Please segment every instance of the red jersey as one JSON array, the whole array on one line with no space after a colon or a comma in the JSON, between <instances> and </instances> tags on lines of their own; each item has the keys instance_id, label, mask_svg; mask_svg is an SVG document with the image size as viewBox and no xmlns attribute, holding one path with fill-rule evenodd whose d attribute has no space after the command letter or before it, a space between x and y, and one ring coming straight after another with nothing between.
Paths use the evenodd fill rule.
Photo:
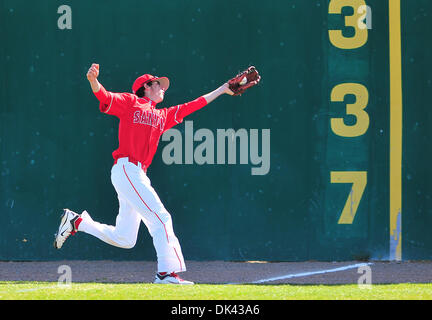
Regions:
<instances>
[{"instance_id":1,"label":"red jersey","mask_svg":"<svg viewBox=\"0 0 432 320\"><path fill-rule=\"evenodd\" d=\"M146 97L142 98L130 93L115 93L107 91L102 85L100 90L94 94L100 102L99 108L101 112L115 116L120 119L118 134L119 148L112 153L114 160L124 157L128 157L132 160L141 162L148 169L156 152L160 138L163 133L177 124L181 123L186 116L207 105L207 102L204 97L200 97L193 101L183 104L161 109L156 109L156 103Z\"/></svg>"}]
</instances>

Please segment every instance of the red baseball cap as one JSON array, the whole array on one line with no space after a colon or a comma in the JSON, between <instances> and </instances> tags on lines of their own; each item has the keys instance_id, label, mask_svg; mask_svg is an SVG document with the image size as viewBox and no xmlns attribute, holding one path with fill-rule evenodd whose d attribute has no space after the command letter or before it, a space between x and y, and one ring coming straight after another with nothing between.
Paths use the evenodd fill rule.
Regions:
<instances>
[{"instance_id":1,"label":"red baseball cap","mask_svg":"<svg viewBox=\"0 0 432 320\"><path fill-rule=\"evenodd\" d=\"M162 88L165 92L168 88L170 83L168 78L166 77L159 77L148 74L144 74L136 79L133 84L132 88L132 92L135 94L137 90L139 90L144 84L149 82L152 81L159 81L161 89Z\"/></svg>"}]
</instances>

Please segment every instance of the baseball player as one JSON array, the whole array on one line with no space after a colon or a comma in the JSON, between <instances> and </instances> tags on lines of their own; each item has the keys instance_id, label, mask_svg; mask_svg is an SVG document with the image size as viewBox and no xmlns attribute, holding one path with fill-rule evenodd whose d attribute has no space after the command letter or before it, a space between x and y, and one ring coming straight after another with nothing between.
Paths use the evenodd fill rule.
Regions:
<instances>
[{"instance_id":1,"label":"baseball player","mask_svg":"<svg viewBox=\"0 0 432 320\"><path fill-rule=\"evenodd\" d=\"M182 122L185 117L202 108L223 94L237 95L240 80L244 87L250 87L250 81L244 78L235 80L237 87L227 82L215 90L187 103L173 106L168 108L156 108L163 100L166 91L171 83L167 77L158 77L147 74L138 77L133 84L132 93L114 93L106 90L98 80L99 72L99 64L92 64L87 73L87 78L94 94L99 101L99 108L101 112L117 117L120 121L118 131L119 147L113 152L114 164L111 171L111 181L117 193L119 202L119 209L115 226L107 225L94 221L86 210L79 214L64 208L61 218L61 222L55 237L54 247L60 249L67 238L78 231L90 234L111 245L122 248L131 248L135 245L141 220L145 224L152 238L157 256L157 272L154 283L167 284L193 284L193 282L181 279L177 273L187 271L181 248L178 240L174 233L171 216L162 203L153 187L146 173L156 152L160 137L165 131Z\"/></svg>"}]
</instances>

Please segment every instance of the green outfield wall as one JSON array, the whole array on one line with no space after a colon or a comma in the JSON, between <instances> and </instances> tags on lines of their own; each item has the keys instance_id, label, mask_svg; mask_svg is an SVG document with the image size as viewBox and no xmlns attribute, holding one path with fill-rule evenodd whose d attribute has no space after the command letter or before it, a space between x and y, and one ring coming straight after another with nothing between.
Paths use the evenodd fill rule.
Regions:
<instances>
[{"instance_id":1,"label":"green outfield wall","mask_svg":"<svg viewBox=\"0 0 432 320\"><path fill-rule=\"evenodd\" d=\"M363 0L183 1L51 1L0 0L0 260L52 260L75 259L156 260L150 235L142 223L137 244L133 249L114 248L82 232L69 239L61 250L55 250L52 245L62 208L89 212L96 221L114 225L118 209L118 199L110 179L113 152L117 147L118 118L102 114L86 78L86 73L92 62L100 64L100 82L111 92L130 92L134 79L145 73L170 77L171 85L160 107L167 107L192 100L216 88L247 66L255 64L262 76L261 84L239 97L222 96L166 133L160 144L148 174L153 186L173 218L175 232L180 241L186 260L258 260L277 261L382 259L386 260L429 259L432 255L432 204L429 142L432 137L430 104L428 96L432 89L432 45L430 41L432 2L425 0Z\"/></svg>"}]
</instances>

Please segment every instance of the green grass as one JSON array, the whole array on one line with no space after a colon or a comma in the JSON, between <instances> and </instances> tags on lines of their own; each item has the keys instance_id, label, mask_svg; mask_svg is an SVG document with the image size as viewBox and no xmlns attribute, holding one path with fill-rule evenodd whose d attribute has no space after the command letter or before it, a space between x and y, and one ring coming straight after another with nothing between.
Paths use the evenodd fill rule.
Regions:
<instances>
[{"instance_id":1,"label":"green grass","mask_svg":"<svg viewBox=\"0 0 432 320\"><path fill-rule=\"evenodd\" d=\"M432 284L407 284L373 285L371 289L360 288L356 285L219 285L199 284L190 286L161 285L140 283L134 284L79 283L73 283L70 288L60 287L56 283L50 282L0 282L0 300L107 300L229 300L337 300L341 299L350 300L366 300L370 299L377 300L400 300L404 299L417 300L432 300Z\"/></svg>"}]
</instances>

